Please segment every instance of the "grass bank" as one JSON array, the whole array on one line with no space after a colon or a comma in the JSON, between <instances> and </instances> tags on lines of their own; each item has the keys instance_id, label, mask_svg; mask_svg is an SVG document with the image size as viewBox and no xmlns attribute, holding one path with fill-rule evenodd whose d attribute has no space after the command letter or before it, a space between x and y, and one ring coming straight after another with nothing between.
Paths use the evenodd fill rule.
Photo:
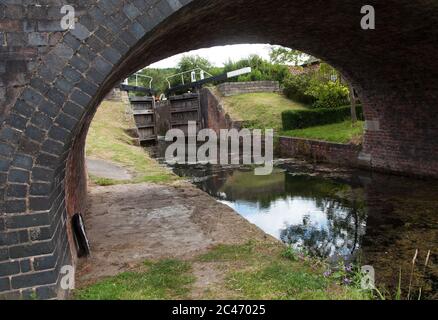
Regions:
<instances>
[{"instance_id":1,"label":"grass bank","mask_svg":"<svg viewBox=\"0 0 438 320\"><path fill-rule=\"evenodd\" d=\"M364 121L358 121L355 125L350 121L343 121L345 122L331 124L312 127L302 129L298 129L286 131L279 133L284 136L298 137L303 138L321 140L340 143L352 143L357 144L361 143L361 140L363 135L363 131Z\"/></svg>"},{"instance_id":2,"label":"grass bank","mask_svg":"<svg viewBox=\"0 0 438 320\"><path fill-rule=\"evenodd\" d=\"M306 105L295 102L278 93L250 93L227 97L221 97L226 111L231 117L234 120L243 120L251 122L251 127L261 129L268 128L272 128L275 130L280 130L282 126L281 117L282 111L291 110L305 109Z\"/></svg>"},{"instance_id":3,"label":"grass bank","mask_svg":"<svg viewBox=\"0 0 438 320\"><path fill-rule=\"evenodd\" d=\"M125 104L121 102L108 101L104 101L99 107L95 116L91 124L86 143L86 156L108 161L125 168L132 173L133 177L131 180L116 180L90 175L90 179L95 183L99 185L109 185L127 183L156 182L161 183L173 181L179 178L171 172L171 171L160 165L153 159L151 159L147 152L141 147L137 146L133 138L127 134L127 130L134 127L133 119L125 115Z\"/></svg>"},{"instance_id":4,"label":"grass bank","mask_svg":"<svg viewBox=\"0 0 438 320\"><path fill-rule=\"evenodd\" d=\"M223 104L226 111L233 120L241 120L249 122L247 127L264 129L265 128L272 128L280 135L320 140L341 143L352 143L357 144L361 143L363 132L363 121L359 121L354 125L349 121L300 129L285 131L282 130L281 112L288 110L303 110L309 106L295 102L280 94L276 93L251 93L249 94L244 94L228 97L222 97Z\"/></svg>"},{"instance_id":5,"label":"grass bank","mask_svg":"<svg viewBox=\"0 0 438 320\"><path fill-rule=\"evenodd\" d=\"M193 283L194 277L190 274L191 268L190 263L172 259L155 262L145 261L138 271L132 272L125 272L97 283L87 288L82 289L76 292L76 298L82 300L147 300L170 299L180 299L186 297L189 292L189 285Z\"/></svg>"},{"instance_id":6,"label":"grass bank","mask_svg":"<svg viewBox=\"0 0 438 320\"><path fill-rule=\"evenodd\" d=\"M210 274L223 274L219 281L214 281L204 288L201 294L203 299L331 299L369 299L373 296L368 292L358 289L358 283L353 278L348 285L342 284L346 275L339 272L327 273L327 266L323 261L298 254L276 242L249 242L241 245L220 245L188 261L176 260L147 261L134 271L124 273L106 279L87 287L76 290L75 299L189 299L193 298L192 292L196 282L195 268L210 268Z\"/></svg>"}]
</instances>

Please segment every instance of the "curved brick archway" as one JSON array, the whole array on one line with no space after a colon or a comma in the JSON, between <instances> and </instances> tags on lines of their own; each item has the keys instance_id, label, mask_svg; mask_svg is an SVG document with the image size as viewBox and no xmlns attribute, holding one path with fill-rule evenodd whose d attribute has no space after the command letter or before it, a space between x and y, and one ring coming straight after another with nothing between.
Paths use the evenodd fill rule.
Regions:
<instances>
[{"instance_id":1,"label":"curved brick archway","mask_svg":"<svg viewBox=\"0 0 438 320\"><path fill-rule=\"evenodd\" d=\"M356 1L346 0L311 1L253 0L214 1L210 0L68 0L76 9L78 20L75 30L63 31L60 27L60 7L64 1L40 0L41 6L27 5L20 1L9 1L0 7L0 165L0 297L28 297L34 290L39 298L62 296L63 291L59 290L60 266L72 262L67 229L69 214L83 209L86 188L83 166L83 146L89 124L99 103L108 91L124 77L143 66L176 53L211 45L250 42L279 44L303 50L324 59L340 70L356 87L364 105L367 128L362 158L374 168L406 173L438 176L438 116L435 111L438 98L438 5L419 0ZM360 7L366 4L374 4L377 15L376 30L364 31L360 28Z\"/></svg>"}]
</instances>

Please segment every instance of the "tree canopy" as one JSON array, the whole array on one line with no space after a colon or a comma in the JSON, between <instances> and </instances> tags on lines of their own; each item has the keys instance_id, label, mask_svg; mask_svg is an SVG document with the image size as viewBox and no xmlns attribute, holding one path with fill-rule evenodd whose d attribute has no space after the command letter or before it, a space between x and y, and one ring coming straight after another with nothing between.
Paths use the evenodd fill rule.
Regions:
<instances>
[{"instance_id":1,"label":"tree canopy","mask_svg":"<svg viewBox=\"0 0 438 320\"><path fill-rule=\"evenodd\" d=\"M298 50L288 48L280 46L272 46L270 50L270 59L272 63L276 64L297 65L302 62L310 58L311 56Z\"/></svg>"}]
</instances>

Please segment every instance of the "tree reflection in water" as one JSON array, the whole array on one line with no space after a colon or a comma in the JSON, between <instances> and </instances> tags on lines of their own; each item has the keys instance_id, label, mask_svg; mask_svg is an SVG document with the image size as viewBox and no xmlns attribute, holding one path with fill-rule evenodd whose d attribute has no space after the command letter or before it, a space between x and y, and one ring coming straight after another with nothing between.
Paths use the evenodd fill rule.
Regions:
<instances>
[{"instance_id":1,"label":"tree reflection in water","mask_svg":"<svg viewBox=\"0 0 438 320\"><path fill-rule=\"evenodd\" d=\"M360 247L360 239L364 235L366 227L366 216L363 201L363 188L354 188L345 181L334 181L324 178L305 175L291 175L280 169L276 169L273 174L267 177L255 176L252 171L238 170L218 170L213 167L206 167L204 173L210 178L194 182L200 188L231 206L244 215L244 211L253 211L255 207L260 212L251 214L271 215L272 219L278 219L279 210L276 206L280 203L302 202L313 203L312 207L317 210L318 219L313 219L311 215L299 212L302 208L296 207L292 204L288 205L286 214L291 217L304 216L299 223L289 223L283 228L279 228L274 236L278 237L284 242L306 250L312 254L324 257L340 256L349 257ZM258 225L263 229L264 225ZM246 216L250 221L251 217Z\"/></svg>"},{"instance_id":2,"label":"tree reflection in water","mask_svg":"<svg viewBox=\"0 0 438 320\"><path fill-rule=\"evenodd\" d=\"M350 207L346 207L335 200L326 200L318 201L318 205L321 211L324 212L327 218L325 225L321 225L311 220L309 215L304 216L301 224L291 225L280 231L280 239L285 243L290 244L299 249L303 249L313 255L325 258L335 256L339 256L348 257L354 254L357 249L359 249L361 237L365 234L366 226L366 217L363 211L354 206Z\"/></svg>"}]
</instances>

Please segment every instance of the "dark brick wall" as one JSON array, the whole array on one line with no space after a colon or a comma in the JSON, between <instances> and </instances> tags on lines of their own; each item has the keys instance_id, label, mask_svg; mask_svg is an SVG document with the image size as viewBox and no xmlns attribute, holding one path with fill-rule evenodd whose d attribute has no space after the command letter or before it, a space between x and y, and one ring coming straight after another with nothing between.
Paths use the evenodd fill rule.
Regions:
<instances>
[{"instance_id":1,"label":"dark brick wall","mask_svg":"<svg viewBox=\"0 0 438 320\"><path fill-rule=\"evenodd\" d=\"M220 98L209 88L204 88L200 91L201 107L201 111L203 122L205 128L213 129L218 135L221 129L229 129L233 128L240 129L241 125L241 121L233 121L229 115L225 111L223 107L220 103Z\"/></svg>"},{"instance_id":2,"label":"dark brick wall","mask_svg":"<svg viewBox=\"0 0 438 320\"><path fill-rule=\"evenodd\" d=\"M136 43L157 24L181 6L178 1L89 1L74 0L68 2L48 0L34 4L29 1L8 1L0 3L0 120L2 124L0 134L0 298L46 298L61 297L66 294L59 289L60 276L59 271L64 264L74 264L75 252L69 226L70 216L76 212L85 212L86 179L84 161L84 144L89 125L98 104L116 83L139 66L143 61L123 67L121 63ZM75 7L78 20L75 31L62 30L60 8L65 3Z\"/></svg>"},{"instance_id":3,"label":"dark brick wall","mask_svg":"<svg viewBox=\"0 0 438 320\"><path fill-rule=\"evenodd\" d=\"M279 150L281 157L292 157L309 159L309 160L317 162L325 162L344 166L359 167L367 167L369 164L365 161L360 161L361 146L346 144L334 143L309 139L288 137L279 137Z\"/></svg>"},{"instance_id":4,"label":"dark brick wall","mask_svg":"<svg viewBox=\"0 0 438 320\"><path fill-rule=\"evenodd\" d=\"M83 145L90 121L100 102L115 85L131 73L157 60L188 50L224 44L256 42L291 46L321 58L340 70L356 89L363 104L368 126L364 143L363 158L368 159L372 167L400 172L438 176L438 116L436 112L438 85L438 5L430 1L410 0L366 1L377 9L376 31L360 30L360 2L347 0L329 0L316 3L305 0L242 0L224 1L202 0L40 0L37 5L31 0L2 0L0 6L0 296L28 298L32 293L42 298L55 297L61 265L74 262L67 236L70 215L76 210L83 210L85 203L78 203L86 192L82 165ZM76 30L61 30L59 8L64 4L75 6L77 19Z\"/></svg>"}]
</instances>

